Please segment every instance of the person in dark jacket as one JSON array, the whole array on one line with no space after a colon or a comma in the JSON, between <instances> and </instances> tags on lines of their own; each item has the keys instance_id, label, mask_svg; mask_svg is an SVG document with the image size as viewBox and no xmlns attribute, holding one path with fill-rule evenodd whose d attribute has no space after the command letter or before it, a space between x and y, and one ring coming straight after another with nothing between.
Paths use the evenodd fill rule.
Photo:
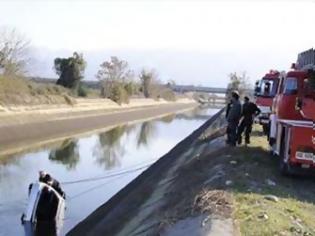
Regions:
<instances>
[{"instance_id":1,"label":"person in dark jacket","mask_svg":"<svg viewBox=\"0 0 315 236\"><path fill-rule=\"evenodd\" d=\"M227 119L229 112L233 102L231 99L230 102L227 104L225 118Z\"/></svg>"},{"instance_id":2,"label":"person in dark jacket","mask_svg":"<svg viewBox=\"0 0 315 236\"><path fill-rule=\"evenodd\" d=\"M39 171L39 182L46 183L48 185L49 185L53 188L64 198L65 198L65 194L63 190L61 188L60 184L56 179L52 178L49 174L44 171Z\"/></svg>"},{"instance_id":3,"label":"person in dark jacket","mask_svg":"<svg viewBox=\"0 0 315 236\"><path fill-rule=\"evenodd\" d=\"M227 119L229 112L233 102L232 103L232 98L228 104L227 103L225 118ZM226 141L227 145L228 144L230 143L229 138L230 134L230 130L228 126L226 129L227 140Z\"/></svg>"},{"instance_id":4,"label":"person in dark jacket","mask_svg":"<svg viewBox=\"0 0 315 236\"><path fill-rule=\"evenodd\" d=\"M236 92L232 92L232 102L230 106L229 110L227 114L227 120L228 124L227 131L227 143L231 145L231 146L235 146L236 145L237 137L237 129L241 115L241 105L239 101L239 94Z\"/></svg>"},{"instance_id":5,"label":"person in dark jacket","mask_svg":"<svg viewBox=\"0 0 315 236\"><path fill-rule=\"evenodd\" d=\"M244 103L242 107L242 115L241 122L238 128L238 135L237 133L238 141L239 146L242 142L242 134L245 130L245 143L248 144L250 143L250 134L252 130L252 127L254 120L255 117L260 114L261 111L260 110L255 103L251 102L249 98L250 97L245 96L244 99Z\"/></svg>"}]
</instances>

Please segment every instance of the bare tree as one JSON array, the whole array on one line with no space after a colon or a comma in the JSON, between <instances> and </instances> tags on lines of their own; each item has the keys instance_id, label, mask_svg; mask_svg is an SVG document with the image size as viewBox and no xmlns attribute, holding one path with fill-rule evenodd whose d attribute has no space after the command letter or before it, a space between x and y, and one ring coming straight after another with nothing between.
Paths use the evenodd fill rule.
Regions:
<instances>
[{"instance_id":1,"label":"bare tree","mask_svg":"<svg viewBox=\"0 0 315 236\"><path fill-rule=\"evenodd\" d=\"M238 91L238 92L241 97L245 96L247 92L251 89L251 85L249 81L249 78L246 72L245 71L240 74L240 75L235 72L230 74L229 75L230 81L227 87L226 97L226 101L227 103L230 101L231 97L231 93L234 91Z\"/></svg>"},{"instance_id":2,"label":"bare tree","mask_svg":"<svg viewBox=\"0 0 315 236\"><path fill-rule=\"evenodd\" d=\"M112 56L110 60L111 61L106 61L101 64L100 67L101 67L96 76L101 82L102 86L102 90L101 93L103 97L109 97L109 94L113 87L114 87L115 83L122 83L122 84L129 80L132 80L134 74L129 68L128 62L123 60L121 60L114 56Z\"/></svg>"},{"instance_id":3,"label":"bare tree","mask_svg":"<svg viewBox=\"0 0 315 236\"><path fill-rule=\"evenodd\" d=\"M30 60L29 53L29 48L30 42L21 34L14 29L2 28L0 30L0 73L7 75L21 75L27 72L26 69L28 64Z\"/></svg>"},{"instance_id":4,"label":"bare tree","mask_svg":"<svg viewBox=\"0 0 315 236\"><path fill-rule=\"evenodd\" d=\"M146 98L151 97L152 93L151 95L152 89L152 85L157 83L158 79L158 76L155 70L153 69L149 70L145 69L143 69L140 74L140 80L141 82L144 95Z\"/></svg>"}]
</instances>

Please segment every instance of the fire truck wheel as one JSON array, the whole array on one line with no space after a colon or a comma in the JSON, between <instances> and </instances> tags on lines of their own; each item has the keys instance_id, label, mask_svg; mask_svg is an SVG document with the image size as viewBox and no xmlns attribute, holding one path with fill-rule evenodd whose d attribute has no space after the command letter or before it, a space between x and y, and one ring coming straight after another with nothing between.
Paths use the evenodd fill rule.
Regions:
<instances>
[{"instance_id":1,"label":"fire truck wheel","mask_svg":"<svg viewBox=\"0 0 315 236\"><path fill-rule=\"evenodd\" d=\"M288 163L285 163L283 159L281 157L280 164L280 169L279 167L281 175L285 176L289 176L290 174L290 167Z\"/></svg>"},{"instance_id":2,"label":"fire truck wheel","mask_svg":"<svg viewBox=\"0 0 315 236\"><path fill-rule=\"evenodd\" d=\"M289 176L290 174L290 164L287 162L285 162L285 139L283 134L282 136L280 150L279 169L281 174L285 176Z\"/></svg>"}]
</instances>

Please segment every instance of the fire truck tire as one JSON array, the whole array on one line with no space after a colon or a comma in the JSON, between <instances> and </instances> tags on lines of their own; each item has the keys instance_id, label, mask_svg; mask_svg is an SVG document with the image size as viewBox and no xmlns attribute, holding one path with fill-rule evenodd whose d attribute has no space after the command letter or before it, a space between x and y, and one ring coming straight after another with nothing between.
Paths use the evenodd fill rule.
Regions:
<instances>
[{"instance_id":1,"label":"fire truck tire","mask_svg":"<svg viewBox=\"0 0 315 236\"><path fill-rule=\"evenodd\" d=\"M290 174L290 168L288 163L285 163L283 159L281 157L280 164L280 171L281 175L285 176L289 176Z\"/></svg>"},{"instance_id":2,"label":"fire truck tire","mask_svg":"<svg viewBox=\"0 0 315 236\"><path fill-rule=\"evenodd\" d=\"M290 164L287 162L285 162L285 144L284 131L281 139L280 153L279 164L279 168L281 175L285 176L289 176L291 174L290 171Z\"/></svg>"}]
</instances>

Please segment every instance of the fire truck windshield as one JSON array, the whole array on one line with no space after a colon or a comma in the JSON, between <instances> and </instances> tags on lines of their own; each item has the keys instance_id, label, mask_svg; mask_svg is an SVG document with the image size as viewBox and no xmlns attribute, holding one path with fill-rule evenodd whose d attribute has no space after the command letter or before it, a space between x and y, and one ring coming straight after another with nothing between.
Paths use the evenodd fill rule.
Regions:
<instances>
[{"instance_id":1,"label":"fire truck windshield","mask_svg":"<svg viewBox=\"0 0 315 236\"><path fill-rule=\"evenodd\" d=\"M284 83L283 86L284 86L283 93L287 95L289 95L296 94L297 92L298 87L297 84L297 79L292 77L287 77L289 78L286 78Z\"/></svg>"},{"instance_id":2,"label":"fire truck windshield","mask_svg":"<svg viewBox=\"0 0 315 236\"><path fill-rule=\"evenodd\" d=\"M277 91L278 86L279 82L279 79L273 79L263 78L260 82L256 89L256 96L267 97L274 97Z\"/></svg>"}]
</instances>

